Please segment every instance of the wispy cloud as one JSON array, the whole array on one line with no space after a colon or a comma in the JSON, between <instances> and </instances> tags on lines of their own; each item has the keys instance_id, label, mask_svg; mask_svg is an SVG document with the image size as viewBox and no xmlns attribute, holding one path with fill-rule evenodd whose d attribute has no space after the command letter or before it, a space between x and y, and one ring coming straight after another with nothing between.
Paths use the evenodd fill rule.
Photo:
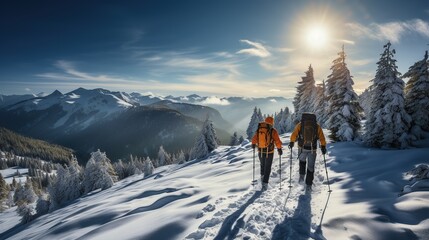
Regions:
<instances>
[{"instance_id":1,"label":"wispy cloud","mask_svg":"<svg viewBox=\"0 0 429 240\"><path fill-rule=\"evenodd\" d=\"M239 75L241 74L239 70L240 66L239 60L231 54L227 52L205 53L200 53L195 50L188 50L184 51L170 51L164 52L158 51L153 51L137 58L136 61L140 62L140 65L148 69L151 74L159 76L169 74L198 74L215 71L224 73L225 74L230 74Z\"/></svg>"},{"instance_id":2,"label":"wispy cloud","mask_svg":"<svg viewBox=\"0 0 429 240\"><path fill-rule=\"evenodd\" d=\"M46 73L36 74L37 77L54 80L77 80L91 82L107 83L110 82L119 82L123 83L130 82L136 82L131 80L113 76L105 75L98 75L84 72L76 69L72 62L67 61L63 60L59 60L54 64L61 72L50 73Z\"/></svg>"},{"instance_id":3,"label":"wispy cloud","mask_svg":"<svg viewBox=\"0 0 429 240\"><path fill-rule=\"evenodd\" d=\"M343 39L339 39L338 41L342 43L343 43L351 45L355 45L355 42L351 40Z\"/></svg>"},{"instance_id":4,"label":"wispy cloud","mask_svg":"<svg viewBox=\"0 0 429 240\"><path fill-rule=\"evenodd\" d=\"M429 37L429 23L423 20L419 19L415 19L407 21L400 22L400 21L384 23L381 24L377 23L372 23L367 26L365 26L359 23L347 23L346 26L350 29L352 34L356 36L363 36L371 39L383 41L389 40L394 43L398 43L404 35L411 33L417 33L427 37Z\"/></svg>"},{"instance_id":5,"label":"wispy cloud","mask_svg":"<svg viewBox=\"0 0 429 240\"><path fill-rule=\"evenodd\" d=\"M249 41L250 40L240 40L240 42L250 45L253 48L249 48L243 49L238 51L237 54L245 54L253 56L255 56L263 58L271 56L271 54L264 45L261 44L261 43Z\"/></svg>"}]
</instances>

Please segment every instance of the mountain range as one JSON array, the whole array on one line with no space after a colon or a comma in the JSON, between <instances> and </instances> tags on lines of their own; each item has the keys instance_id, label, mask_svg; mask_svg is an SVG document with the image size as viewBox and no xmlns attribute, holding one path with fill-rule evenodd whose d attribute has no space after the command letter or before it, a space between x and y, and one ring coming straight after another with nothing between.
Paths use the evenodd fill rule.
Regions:
<instances>
[{"instance_id":1,"label":"mountain range","mask_svg":"<svg viewBox=\"0 0 429 240\"><path fill-rule=\"evenodd\" d=\"M165 97L149 94L117 92L104 89L89 89L80 88L64 94L59 91L55 91L48 95L44 94L32 95L0 95L0 126L10 129L24 135L44 140L74 149L81 162L88 158L90 152L99 149L106 151L112 159L125 158L130 154L155 156L161 144L167 151L174 152L182 149L189 150L207 117L213 122L219 138L223 144L228 144L231 134L236 131L242 134L247 127L253 108L257 106L269 112L278 111L284 106L288 106L292 101L284 98L246 98L232 97L228 98L204 97L195 94L184 97L169 96Z\"/></svg>"}]
</instances>

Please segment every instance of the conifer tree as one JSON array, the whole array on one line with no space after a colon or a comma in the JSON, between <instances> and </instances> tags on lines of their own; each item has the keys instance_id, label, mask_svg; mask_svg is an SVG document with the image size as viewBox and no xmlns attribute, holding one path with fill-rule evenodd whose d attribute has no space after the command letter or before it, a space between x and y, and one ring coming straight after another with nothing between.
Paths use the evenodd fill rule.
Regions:
<instances>
[{"instance_id":1,"label":"conifer tree","mask_svg":"<svg viewBox=\"0 0 429 240\"><path fill-rule=\"evenodd\" d=\"M57 172L56 176L49 187L48 186L48 190L51 202L50 207L51 205L51 210L54 210L59 208L62 204L68 200L68 198L66 188L68 173L67 169L60 165L57 168Z\"/></svg>"},{"instance_id":2,"label":"conifer tree","mask_svg":"<svg viewBox=\"0 0 429 240\"><path fill-rule=\"evenodd\" d=\"M330 131L330 138L335 141L351 141L355 139L359 136L359 131L361 127L360 122L361 118L359 114L363 111L359 104L357 95L354 91L352 87L354 83L345 62L346 55L344 51L344 45L342 51L338 53L339 57L334 60L331 68L332 72L328 78L327 82L330 87L328 98L329 100L329 107L328 112L329 118L328 123L328 127Z\"/></svg>"},{"instance_id":3,"label":"conifer tree","mask_svg":"<svg viewBox=\"0 0 429 240\"><path fill-rule=\"evenodd\" d=\"M85 192L87 193L96 189L100 188L103 190L110 188L117 179L116 173L115 173L110 161L107 157L105 153L99 151L91 153L91 157L87 163L84 172L84 179L83 183Z\"/></svg>"},{"instance_id":4,"label":"conifer tree","mask_svg":"<svg viewBox=\"0 0 429 240\"><path fill-rule=\"evenodd\" d=\"M234 132L231 138L230 144L231 146L235 146L240 144L238 134L237 136L237 132Z\"/></svg>"},{"instance_id":5,"label":"conifer tree","mask_svg":"<svg viewBox=\"0 0 429 240\"><path fill-rule=\"evenodd\" d=\"M372 95L371 91L371 87L370 87L366 89L365 90L362 94L359 95L359 103L363 109L364 113L364 116L366 120L370 114L371 108L371 99Z\"/></svg>"},{"instance_id":6,"label":"conifer tree","mask_svg":"<svg viewBox=\"0 0 429 240\"><path fill-rule=\"evenodd\" d=\"M166 165L171 164L171 157L164 149L162 145L161 145L158 152L158 163L157 165L158 167Z\"/></svg>"},{"instance_id":7,"label":"conifer tree","mask_svg":"<svg viewBox=\"0 0 429 240\"><path fill-rule=\"evenodd\" d=\"M244 140L244 137L241 135L239 139L240 144L242 144Z\"/></svg>"},{"instance_id":8,"label":"conifer tree","mask_svg":"<svg viewBox=\"0 0 429 240\"><path fill-rule=\"evenodd\" d=\"M411 118L405 110L404 89L404 81L400 78L400 74L397 69L396 62L394 58L395 50L390 48L392 43L388 42L384 47L384 50L377 64L378 65L375 77L373 80L371 102L371 110L366 123L366 128L365 141L368 145L376 147L403 148L409 145L408 131L411 123Z\"/></svg>"},{"instance_id":9,"label":"conifer tree","mask_svg":"<svg viewBox=\"0 0 429 240\"><path fill-rule=\"evenodd\" d=\"M23 186L20 184L17 185L17 189L15 190L14 201L17 205L26 204L30 204L34 202L37 198L36 194L35 194L31 183L29 182L31 181L27 181Z\"/></svg>"},{"instance_id":10,"label":"conifer tree","mask_svg":"<svg viewBox=\"0 0 429 240\"><path fill-rule=\"evenodd\" d=\"M191 151L190 155L190 159L196 159L206 157L209 153L209 151L207 145L205 141L205 136L202 134L200 134L197 139Z\"/></svg>"},{"instance_id":11,"label":"conifer tree","mask_svg":"<svg viewBox=\"0 0 429 240\"><path fill-rule=\"evenodd\" d=\"M251 139L255 133L257 129L259 122L263 121L263 116L262 118L261 110L259 109L255 106L247 130L246 129L247 139Z\"/></svg>"},{"instance_id":12,"label":"conifer tree","mask_svg":"<svg viewBox=\"0 0 429 240\"><path fill-rule=\"evenodd\" d=\"M1 173L0 174L0 208L1 206L3 201L7 199L10 189L8 185L4 179Z\"/></svg>"},{"instance_id":13,"label":"conifer tree","mask_svg":"<svg viewBox=\"0 0 429 240\"><path fill-rule=\"evenodd\" d=\"M312 105L314 96L315 89L315 85L314 74L312 66L310 65L308 69L305 73L305 76L301 78L301 82L298 82L297 91L293 103L295 111L295 121L299 119L304 112L313 112L314 110L314 106Z\"/></svg>"},{"instance_id":14,"label":"conifer tree","mask_svg":"<svg viewBox=\"0 0 429 240\"><path fill-rule=\"evenodd\" d=\"M215 129L211 120L207 117L206 121L204 122L201 134L205 137L205 141L209 152L211 152L218 147L219 143L220 143L217 137Z\"/></svg>"},{"instance_id":15,"label":"conifer tree","mask_svg":"<svg viewBox=\"0 0 429 240\"><path fill-rule=\"evenodd\" d=\"M182 164L186 162L186 158L184 153L182 149L179 153L178 158L177 156L176 163L178 164Z\"/></svg>"},{"instance_id":16,"label":"conifer tree","mask_svg":"<svg viewBox=\"0 0 429 240\"><path fill-rule=\"evenodd\" d=\"M327 113L328 109L327 107L328 105L326 98L326 85L324 79L321 84L317 84L316 88L316 92L313 105L315 109L314 108L314 112L321 127L327 127L328 115Z\"/></svg>"},{"instance_id":17,"label":"conifer tree","mask_svg":"<svg viewBox=\"0 0 429 240\"><path fill-rule=\"evenodd\" d=\"M150 158L148 156L144 162L144 171L143 171L145 179L148 176L153 174L154 168L153 164Z\"/></svg>"},{"instance_id":18,"label":"conifer tree","mask_svg":"<svg viewBox=\"0 0 429 240\"><path fill-rule=\"evenodd\" d=\"M411 131L412 135L418 139L422 138L422 130L429 131L429 72L428 51L426 51L423 59L417 62L412 66L409 69L403 76L405 78L409 78L409 80L406 84L405 89L405 108L407 112L412 118L412 126Z\"/></svg>"},{"instance_id":19,"label":"conifer tree","mask_svg":"<svg viewBox=\"0 0 429 240\"><path fill-rule=\"evenodd\" d=\"M276 112L274 115L274 129L275 127L280 134L281 134L279 130L280 128L280 123L283 117L283 108L282 110L281 108L279 113Z\"/></svg>"},{"instance_id":20,"label":"conifer tree","mask_svg":"<svg viewBox=\"0 0 429 240\"><path fill-rule=\"evenodd\" d=\"M117 174L118 178L118 180L122 180L122 179L126 178L125 169L123 162L120 158L117 163L116 161L113 165L114 169Z\"/></svg>"}]
</instances>

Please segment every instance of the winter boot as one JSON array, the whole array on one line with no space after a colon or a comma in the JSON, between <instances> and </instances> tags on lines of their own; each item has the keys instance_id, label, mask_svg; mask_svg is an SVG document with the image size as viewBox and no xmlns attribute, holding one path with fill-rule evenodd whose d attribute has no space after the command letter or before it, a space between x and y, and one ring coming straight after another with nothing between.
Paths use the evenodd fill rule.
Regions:
<instances>
[{"instance_id":1,"label":"winter boot","mask_svg":"<svg viewBox=\"0 0 429 240\"><path fill-rule=\"evenodd\" d=\"M299 179L299 183L302 183L304 180L305 175L301 175L300 173Z\"/></svg>"},{"instance_id":2,"label":"winter boot","mask_svg":"<svg viewBox=\"0 0 429 240\"><path fill-rule=\"evenodd\" d=\"M311 192L312 190L312 185L306 185L306 190L307 192Z\"/></svg>"},{"instance_id":3,"label":"winter boot","mask_svg":"<svg viewBox=\"0 0 429 240\"><path fill-rule=\"evenodd\" d=\"M260 179L262 184L264 177L264 175L263 176L262 174Z\"/></svg>"},{"instance_id":4,"label":"winter boot","mask_svg":"<svg viewBox=\"0 0 429 240\"><path fill-rule=\"evenodd\" d=\"M261 189L262 191L266 191L268 188L268 183L262 183L262 188Z\"/></svg>"}]
</instances>

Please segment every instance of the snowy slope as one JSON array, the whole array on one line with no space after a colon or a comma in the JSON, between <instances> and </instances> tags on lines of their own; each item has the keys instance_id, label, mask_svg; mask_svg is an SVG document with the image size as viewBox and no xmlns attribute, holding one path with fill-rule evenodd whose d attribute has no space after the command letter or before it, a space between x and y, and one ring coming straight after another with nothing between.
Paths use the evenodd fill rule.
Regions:
<instances>
[{"instance_id":1,"label":"snowy slope","mask_svg":"<svg viewBox=\"0 0 429 240\"><path fill-rule=\"evenodd\" d=\"M419 163L428 162L426 157L429 147L429 140L421 143L425 148L393 151L369 149L354 143L343 143L329 144L327 160L332 193L328 194L328 189L322 157L318 152L314 188L311 194L305 193L295 180L298 176L297 149L293 150L292 181L292 188L288 189L289 177L289 152L285 150L282 167L282 190L279 190L278 158L276 154L269 189L265 192L258 191L260 186L254 187L250 185L252 178L252 159L253 153L249 143L234 147L221 147L204 160L158 168L155 174L145 179L140 175L131 177L117 183L110 189L100 192L93 192L63 208L35 220L29 224L12 227L11 221L17 221L16 214L9 210L0 215L0 239L268 239L427 239L429 226L429 193L426 191L410 193L399 197L398 194L407 181L402 174ZM290 135L282 135L285 148ZM260 165L256 164L256 174Z\"/></svg>"}]
</instances>

